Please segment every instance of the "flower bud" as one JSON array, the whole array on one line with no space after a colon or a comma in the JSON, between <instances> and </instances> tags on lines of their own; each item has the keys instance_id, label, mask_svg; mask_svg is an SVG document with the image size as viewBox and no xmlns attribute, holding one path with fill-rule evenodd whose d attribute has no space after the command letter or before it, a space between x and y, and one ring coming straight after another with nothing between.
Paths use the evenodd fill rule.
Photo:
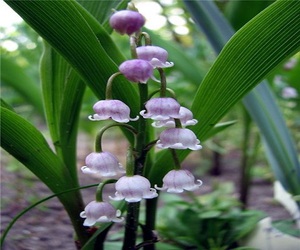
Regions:
<instances>
[{"instance_id":1,"label":"flower bud","mask_svg":"<svg viewBox=\"0 0 300 250\"><path fill-rule=\"evenodd\" d=\"M149 78L153 77L153 69L152 65L148 62L144 60L138 59L131 59L133 60L128 60L122 63L119 67L119 71L129 80L135 82L146 83Z\"/></svg>"},{"instance_id":2,"label":"flower bud","mask_svg":"<svg viewBox=\"0 0 300 250\"><path fill-rule=\"evenodd\" d=\"M145 23L145 19L139 12L130 10L122 10L114 13L110 18L109 22L111 27L115 30L122 35L125 34L130 35L136 32L138 32Z\"/></svg>"}]
</instances>

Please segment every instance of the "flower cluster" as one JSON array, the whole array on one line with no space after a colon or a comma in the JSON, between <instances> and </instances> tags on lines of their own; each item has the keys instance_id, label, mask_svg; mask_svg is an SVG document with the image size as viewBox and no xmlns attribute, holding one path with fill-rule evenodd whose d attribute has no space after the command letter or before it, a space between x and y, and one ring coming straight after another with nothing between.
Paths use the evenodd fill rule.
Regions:
<instances>
[{"instance_id":1,"label":"flower cluster","mask_svg":"<svg viewBox=\"0 0 300 250\"><path fill-rule=\"evenodd\" d=\"M108 152L102 151L101 146L96 147L96 151L89 154L85 160L85 165L81 169L83 173L90 174L96 174L102 177L114 177L127 173L115 182L115 197L109 196L110 200L124 200L130 203L157 197L157 190L166 190L167 192L180 193L185 190L190 191L198 189L203 183L199 180L195 181L193 174L187 170L182 170L178 160L176 161L175 150L181 150L185 149L198 150L202 148L199 141L193 131L185 127L197 124L197 120L193 118L193 113L188 109L181 106L175 98L166 96L167 91L165 78L163 70L165 68L174 66L172 62L168 62L168 53L165 49L152 45L148 42L144 45L140 46L142 37L140 30L145 22L144 17L136 11L128 10L123 10L114 13L110 19L110 25L117 33L129 35L131 40L136 41L131 50L135 59L128 60L122 63L119 67L119 72L113 75L107 83L106 100L100 100L92 107L95 113L88 118L93 121L105 120L109 119L121 124L132 131L135 130L125 123L133 122L139 119L151 119L153 127L160 128L164 128L156 142L156 146L161 149L171 149L174 157L175 164L175 168L167 173L162 181L162 187L154 186L156 188L151 187L150 181L145 177L138 173L133 169L137 158L133 160L127 160L126 170L114 155ZM140 84L147 84L149 79L156 80L153 75L155 68L160 72L161 80L160 97L153 97L145 102L139 113L135 118L131 118L131 111L128 105L119 100L111 99L111 87L114 77L121 74L126 77L129 81ZM98 222L119 222L123 221L120 211L115 209L112 205L107 202L102 201L102 194L99 198L88 204L80 216L85 219L84 226L91 226Z\"/></svg>"}]
</instances>

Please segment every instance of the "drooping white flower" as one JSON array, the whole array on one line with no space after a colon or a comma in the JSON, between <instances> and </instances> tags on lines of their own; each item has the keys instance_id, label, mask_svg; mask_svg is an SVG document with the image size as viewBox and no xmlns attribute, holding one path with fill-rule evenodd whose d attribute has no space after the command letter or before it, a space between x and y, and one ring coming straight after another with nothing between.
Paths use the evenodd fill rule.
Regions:
<instances>
[{"instance_id":1,"label":"drooping white flower","mask_svg":"<svg viewBox=\"0 0 300 250\"><path fill-rule=\"evenodd\" d=\"M93 121L111 119L117 122L123 123L127 123L130 121L134 121L138 120L139 117L134 118L130 118L130 109L126 104L119 100L99 100L93 107L94 110L96 114L89 116L89 119Z\"/></svg>"},{"instance_id":2,"label":"drooping white flower","mask_svg":"<svg viewBox=\"0 0 300 250\"><path fill-rule=\"evenodd\" d=\"M138 202L142 200L143 198L146 199L151 199L157 197L158 195L155 189L151 187L149 180L142 176L138 175L133 175L135 176L124 176L119 179L115 184L116 191L115 193L115 197L113 197L109 196L110 199L115 200L121 200L125 199L128 202Z\"/></svg>"},{"instance_id":3,"label":"drooping white flower","mask_svg":"<svg viewBox=\"0 0 300 250\"><path fill-rule=\"evenodd\" d=\"M185 128L171 128L164 130L160 135L159 139L157 142L157 148L162 148L185 149L198 150L202 148L203 147L199 144L200 142L197 138L195 134L190 130Z\"/></svg>"},{"instance_id":4,"label":"drooping white flower","mask_svg":"<svg viewBox=\"0 0 300 250\"><path fill-rule=\"evenodd\" d=\"M81 169L83 173L88 174L98 174L104 177L110 177L125 173L124 169L116 157L112 154L108 152L92 152L86 157L85 162L86 166L83 166Z\"/></svg>"},{"instance_id":5,"label":"drooping white flower","mask_svg":"<svg viewBox=\"0 0 300 250\"><path fill-rule=\"evenodd\" d=\"M193 119L193 113L188 109L184 107L180 107L180 108L179 112L181 125L185 127L185 126L189 126L197 124L198 121L195 119ZM155 127L159 128L160 127L175 127L175 123L174 119L170 119L166 120L158 120L152 123L152 126Z\"/></svg>"},{"instance_id":6,"label":"drooping white flower","mask_svg":"<svg viewBox=\"0 0 300 250\"><path fill-rule=\"evenodd\" d=\"M120 210L116 210L110 203L106 202L102 202L92 201L85 207L84 211L80 213L80 217L85 219L84 223L82 224L85 226L93 226L96 222L100 222L104 223L109 222L121 222L125 219L123 217L119 217L121 216L121 212Z\"/></svg>"},{"instance_id":7,"label":"drooping white flower","mask_svg":"<svg viewBox=\"0 0 300 250\"><path fill-rule=\"evenodd\" d=\"M168 52L164 49L160 47L156 46L141 46L136 48L137 56L140 60L141 59L151 62L149 63L155 68L162 68L171 67L175 64L171 62L167 62L168 54Z\"/></svg>"},{"instance_id":8,"label":"drooping white flower","mask_svg":"<svg viewBox=\"0 0 300 250\"><path fill-rule=\"evenodd\" d=\"M163 179L163 186L161 187L157 187L159 186L155 185L155 188L159 190L166 190L167 192L174 193L180 193L184 191L185 190L189 191L193 191L197 189L202 185L202 181L198 179L196 184L195 182L195 178L191 172L187 170L172 170L167 173Z\"/></svg>"},{"instance_id":9,"label":"drooping white flower","mask_svg":"<svg viewBox=\"0 0 300 250\"><path fill-rule=\"evenodd\" d=\"M131 59L133 60L128 60L122 63L119 67L119 71L129 80L133 82L147 83L145 82L147 82L149 78L153 78L153 68L151 64L148 61L139 59Z\"/></svg>"},{"instance_id":10,"label":"drooping white flower","mask_svg":"<svg viewBox=\"0 0 300 250\"><path fill-rule=\"evenodd\" d=\"M114 13L110 18L109 22L111 27L119 33L123 35L124 34L130 35L140 30L140 29L145 23L145 19L139 12L130 10L122 10Z\"/></svg>"},{"instance_id":11,"label":"drooping white flower","mask_svg":"<svg viewBox=\"0 0 300 250\"><path fill-rule=\"evenodd\" d=\"M181 116L179 113L180 108L180 104L174 99L172 98L164 97L162 98L153 98L148 101L145 106L146 110L143 110L139 113L145 118L150 118L154 120L167 120L171 118L180 118Z\"/></svg>"}]
</instances>

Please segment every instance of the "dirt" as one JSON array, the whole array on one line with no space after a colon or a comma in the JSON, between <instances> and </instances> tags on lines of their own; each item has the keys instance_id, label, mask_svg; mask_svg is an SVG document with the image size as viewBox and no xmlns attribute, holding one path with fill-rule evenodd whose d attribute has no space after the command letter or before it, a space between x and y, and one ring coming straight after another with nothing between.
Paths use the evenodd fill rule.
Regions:
<instances>
[{"instance_id":1,"label":"dirt","mask_svg":"<svg viewBox=\"0 0 300 250\"><path fill-rule=\"evenodd\" d=\"M72 250L76 250L73 239L73 231L68 217L61 204L54 198L38 206L30 211L20 218L10 231L5 242L4 250L52 250L57 249ZM12 162L5 152L2 152L1 162L2 166L1 171L1 234L12 218L29 205L52 194L47 187L36 178L29 171L19 168L25 168L20 166L13 171L7 168ZM262 179L254 179L251 186L249 197L249 208L261 210L265 212L273 219L287 219L291 217L288 212L273 200L273 192L272 183ZM238 177L237 164L238 154L234 152L224 156L222 160L222 175L215 177L209 175L199 176L204 183L198 194L207 193L211 188L211 183L216 181L221 182L232 181L237 188ZM91 151L90 144L90 140L85 136L81 136L78 148L78 168L83 164L85 156ZM111 151L118 155L121 162L125 162L124 155L126 146L126 142L120 141L116 144L111 140L107 140L105 144L106 149ZM84 175L79 171L80 184L84 185L96 183L98 179L90 176ZM94 188L83 190L83 196L86 203L94 199ZM193 168L199 159L199 155L195 153L185 162L185 166ZM236 191L233 195L238 195Z\"/></svg>"}]
</instances>

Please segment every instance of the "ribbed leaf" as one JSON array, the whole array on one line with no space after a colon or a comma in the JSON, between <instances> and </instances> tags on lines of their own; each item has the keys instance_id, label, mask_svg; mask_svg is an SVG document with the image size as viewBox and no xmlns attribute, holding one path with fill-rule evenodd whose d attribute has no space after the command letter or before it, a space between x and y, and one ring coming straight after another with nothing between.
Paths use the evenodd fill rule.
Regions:
<instances>
[{"instance_id":1,"label":"ribbed leaf","mask_svg":"<svg viewBox=\"0 0 300 250\"><path fill-rule=\"evenodd\" d=\"M108 52L114 44L108 44L107 41L111 41L110 37L100 25L81 5L76 2L71 0L65 1L6 1L14 10L52 46L63 56L80 75L99 98L103 99L104 97L106 83L109 77L118 70L117 66L114 61L121 62L120 58L114 56L112 60ZM122 100L130 106L135 115L138 111L138 102L135 88L122 77L116 79L114 90L115 97ZM103 40L106 46L104 49L98 39Z\"/></svg>"},{"instance_id":2,"label":"ribbed leaf","mask_svg":"<svg viewBox=\"0 0 300 250\"><path fill-rule=\"evenodd\" d=\"M300 1L278 1L254 18L236 33L230 40L223 49L212 67L201 84L196 95L192 109L195 117L202 122L192 127L191 127L200 139L206 137L206 135L234 104L259 83L264 77L282 61L297 51L300 47L300 19L299 17ZM154 167L150 174L151 180L156 183L159 183L164 174L170 169L172 160L168 152L161 152ZM182 151L180 154L181 160L188 155L189 151ZM187 1L193 10L197 9L193 6L199 2L193 1ZM165 172L161 171L163 165Z\"/></svg>"},{"instance_id":3,"label":"ribbed leaf","mask_svg":"<svg viewBox=\"0 0 300 250\"><path fill-rule=\"evenodd\" d=\"M19 66L11 59L1 56L1 81L11 87L22 96L24 97L26 101L32 105L40 114L43 114L43 107L41 95L41 91L37 84L25 73L23 69Z\"/></svg>"},{"instance_id":4,"label":"ribbed leaf","mask_svg":"<svg viewBox=\"0 0 300 250\"><path fill-rule=\"evenodd\" d=\"M54 192L59 192L62 190L72 188L72 182L68 170L60 159L55 155L42 135L34 126L17 114L5 108L1 107L1 139L2 147L22 163L39 178Z\"/></svg>"},{"instance_id":5,"label":"ribbed leaf","mask_svg":"<svg viewBox=\"0 0 300 250\"><path fill-rule=\"evenodd\" d=\"M295 194L300 193L300 164L297 158L297 154L292 140L279 109L271 92L267 85L267 82L263 82L261 85L251 91L243 100L244 104L251 116L258 126L264 139L263 141L268 153L267 155L275 175L281 182L286 189ZM218 20L222 22L222 16L213 3L209 2L200 2L197 6L204 9L208 13L210 9L215 9L211 16L211 22ZM233 30L228 24L227 32L223 36L223 40L234 34ZM212 33L207 34L210 41L219 40L219 36ZM258 12L257 8L253 7L263 5L259 2L252 3L253 8L251 13L254 11ZM247 5L247 3L235 1L233 6L242 6ZM205 23L201 23L201 19L196 15L197 22L202 27L207 25ZM222 47L220 46L215 48L216 52L221 51ZM223 19L223 25L219 25L219 29L223 29L225 22ZM198 9L193 5L193 11ZM186 5L191 7L191 2ZM238 11L240 13L246 11ZM235 22L235 26L239 25ZM250 14L247 8L248 15ZM236 16L233 17L234 21ZM295 175L292 173L298 173Z\"/></svg>"},{"instance_id":6,"label":"ribbed leaf","mask_svg":"<svg viewBox=\"0 0 300 250\"><path fill-rule=\"evenodd\" d=\"M2 146L7 152L11 154L31 171L51 189L55 193L59 193L63 191L77 187L77 183L73 180L68 168L64 164L58 156L52 151L47 142L40 132L31 124L20 116L13 112L1 106L1 137ZM66 195L58 196L70 217L78 237L82 242L86 242L86 236L79 213L83 210L83 203L81 199L81 196L78 190L74 190L73 192Z\"/></svg>"}]
</instances>

